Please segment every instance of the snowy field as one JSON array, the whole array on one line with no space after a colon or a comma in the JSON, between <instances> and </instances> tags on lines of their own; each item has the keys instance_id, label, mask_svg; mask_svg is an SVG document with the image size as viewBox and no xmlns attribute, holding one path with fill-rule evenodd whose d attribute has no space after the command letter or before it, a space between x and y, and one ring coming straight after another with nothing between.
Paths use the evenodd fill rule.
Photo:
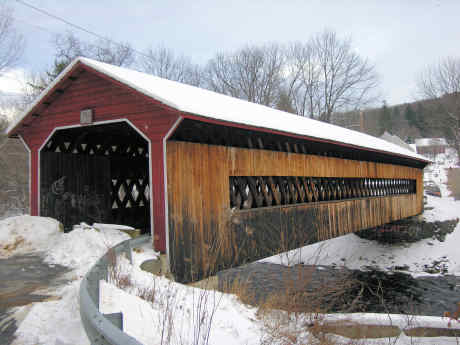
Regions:
<instances>
[{"instance_id":1,"label":"snowy field","mask_svg":"<svg viewBox=\"0 0 460 345\"><path fill-rule=\"evenodd\" d=\"M123 258L118 261L117 270L129 278L130 285L120 289L110 282L101 282L101 311L105 313L123 311L125 331L145 344L169 343L174 344L242 344L276 344L267 335L267 316L263 317L255 308L244 305L233 295L181 285L140 270L139 266L145 259L154 258L158 255L147 245L134 252L133 266ZM67 234L60 232L58 223L52 219L26 216L7 218L0 222L0 259L17 254L42 252L49 264L60 264L73 269L66 277L70 282L45 292L49 295L56 296L56 300L34 303L15 310L26 317L18 324L15 345L71 345L89 344L80 321L78 301L78 287L83 276L107 249L128 238L126 234L109 227L96 229L89 226L82 226ZM460 275L460 252L457 247L460 242L460 225L442 242L430 238L411 244L389 246L360 238L353 234L315 244L261 261L290 265L302 262L309 264L336 265L354 268L371 265L390 271L394 266L408 265L410 273L414 275L427 274L422 271L423 265L442 258L448 263L449 274ZM460 217L460 201L455 201L447 194L445 169L455 165L456 157L448 155L438 155L435 165L429 169L426 177L440 185L442 198L428 196L427 206L434 207L423 215L427 221L454 219ZM284 331L296 334L292 344L318 344L304 326L311 321L311 315L299 315L284 326ZM456 338L412 338L402 335L398 338L359 341L352 344L457 344ZM332 319L345 318L370 324L388 322L389 315L355 314L325 316ZM424 317L417 317L417 321L411 321L415 325L433 326L447 324L447 319ZM392 322L403 327L407 326L408 318L392 315ZM334 344L350 344L348 339L333 336ZM276 313L268 317L268 323L273 322L284 313Z\"/></svg>"}]
</instances>

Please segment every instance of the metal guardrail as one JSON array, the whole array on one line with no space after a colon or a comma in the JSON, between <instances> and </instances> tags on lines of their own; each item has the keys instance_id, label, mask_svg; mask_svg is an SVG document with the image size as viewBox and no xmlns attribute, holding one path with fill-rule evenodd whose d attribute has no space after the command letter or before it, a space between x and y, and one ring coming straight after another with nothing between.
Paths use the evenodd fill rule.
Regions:
<instances>
[{"instance_id":1,"label":"metal guardrail","mask_svg":"<svg viewBox=\"0 0 460 345\"><path fill-rule=\"evenodd\" d=\"M80 314L83 325L87 335L92 345L142 345L137 340L123 332L121 327L116 327L116 323L110 320L114 315L104 315L99 312L99 280L107 280L108 274L108 252L102 257L97 262L85 276L81 283L79 293L80 301ZM150 236L142 236L137 238L124 241L112 248L117 256L124 252L128 258L132 263L131 248L137 246L150 240Z\"/></svg>"}]
</instances>

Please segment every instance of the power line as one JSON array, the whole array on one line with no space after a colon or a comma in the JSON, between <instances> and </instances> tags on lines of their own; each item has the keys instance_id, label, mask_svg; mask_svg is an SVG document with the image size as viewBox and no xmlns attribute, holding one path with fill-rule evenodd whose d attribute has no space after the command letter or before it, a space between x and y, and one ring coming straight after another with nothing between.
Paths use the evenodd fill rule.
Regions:
<instances>
[{"instance_id":1,"label":"power line","mask_svg":"<svg viewBox=\"0 0 460 345\"><path fill-rule=\"evenodd\" d=\"M19 3L36 11L54 19L62 22L74 28L84 32L93 36L111 43L120 47L125 48L124 44L119 43L101 35L83 27L77 24L75 24L63 18L53 14L45 10L30 4L22 0L15 0ZM145 57L149 58L149 56L131 47L134 52Z\"/></svg>"},{"instance_id":2,"label":"power line","mask_svg":"<svg viewBox=\"0 0 460 345\"><path fill-rule=\"evenodd\" d=\"M57 33L51 30L39 25L33 24L24 19L19 18L15 17L14 20L17 21L21 22L39 30L46 32L50 34L56 35Z\"/></svg>"}]
</instances>

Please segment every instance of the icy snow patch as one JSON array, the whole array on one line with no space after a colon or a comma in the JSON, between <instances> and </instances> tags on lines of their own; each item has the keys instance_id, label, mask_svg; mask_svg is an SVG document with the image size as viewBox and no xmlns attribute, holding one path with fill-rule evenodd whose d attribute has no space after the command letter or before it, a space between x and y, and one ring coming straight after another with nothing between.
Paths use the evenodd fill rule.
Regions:
<instances>
[{"instance_id":1,"label":"icy snow patch","mask_svg":"<svg viewBox=\"0 0 460 345\"><path fill-rule=\"evenodd\" d=\"M132 255L133 265L139 267L140 267L143 262L149 260L154 260L159 258L160 254L161 253L154 251L152 243L153 242L149 241L133 248L132 249Z\"/></svg>"},{"instance_id":2,"label":"icy snow patch","mask_svg":"<svg viewBox=\"0 0 460 345\"><path fill-rule=\"evenodd\" d=\"M34 251L47 251L55 239L59 238L62 234L59 228L59 222L51 218L28 216L24 215L8 218L0 221L0 257L8 257L15 254L23 254Z\"/></svg>"},{"instance_id":3,"label":"icy snow patch","mask_svg":"<svg viewBox=\"0 0 460 345\"><path fill-rule=\"evenodd\" d=\"M51 295L53 300L35 303L16 309L25 311L29 309L26 317L20 324L15 334L17 338L13 344L22 345L48 344L53 345L89 345L88 340L80 319L78 296L81 278L109 248L129 238L128 234L112 229L105 229L97 230L84 224L78 226L70 233L59 232L59 222L51 218L23 216L6 219L0 222L0 257L33 252L45 253L45 261L51 264L58 264L73 268L67 277L72 281L66 285L46 290L46 294Z\"/></svg>"},{"instance_id":4,"label":"icy snow patch","mask_svg":"<svg viewBox=\"0 0 460 345\"><path fill-rule=\"evenodd\" d=\"M135 230L133 227L124 225L113 224L95 223L91 226L97 229L104 229L121 230Z\"/></svg>"}]
</instances>

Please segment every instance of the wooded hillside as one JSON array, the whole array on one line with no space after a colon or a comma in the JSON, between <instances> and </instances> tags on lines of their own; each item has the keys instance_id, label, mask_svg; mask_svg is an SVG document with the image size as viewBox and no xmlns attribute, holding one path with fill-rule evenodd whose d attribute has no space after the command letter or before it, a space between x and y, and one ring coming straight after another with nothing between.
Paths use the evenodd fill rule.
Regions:
<instances>
[{"instance_id":1,"label":"wooded hillside","mask_svg":"<svg viewBox=\"0 0 460 345\"><path fill-rule=\"evenodd\" d=\"M365 109L361 111L357 111L334 114L332 122L337 125L366 133L375 136L381 136L385 131L398 136L406 142L411 143L417 138L428 137L444 137L450 142L449 134L445 127L443 127L443 119L445 115L438 109L438 104L431 100L424 100L410 103L406 103L393 106L388 106L385 104L378 108Z\"/></svg>"}]
</instances>

